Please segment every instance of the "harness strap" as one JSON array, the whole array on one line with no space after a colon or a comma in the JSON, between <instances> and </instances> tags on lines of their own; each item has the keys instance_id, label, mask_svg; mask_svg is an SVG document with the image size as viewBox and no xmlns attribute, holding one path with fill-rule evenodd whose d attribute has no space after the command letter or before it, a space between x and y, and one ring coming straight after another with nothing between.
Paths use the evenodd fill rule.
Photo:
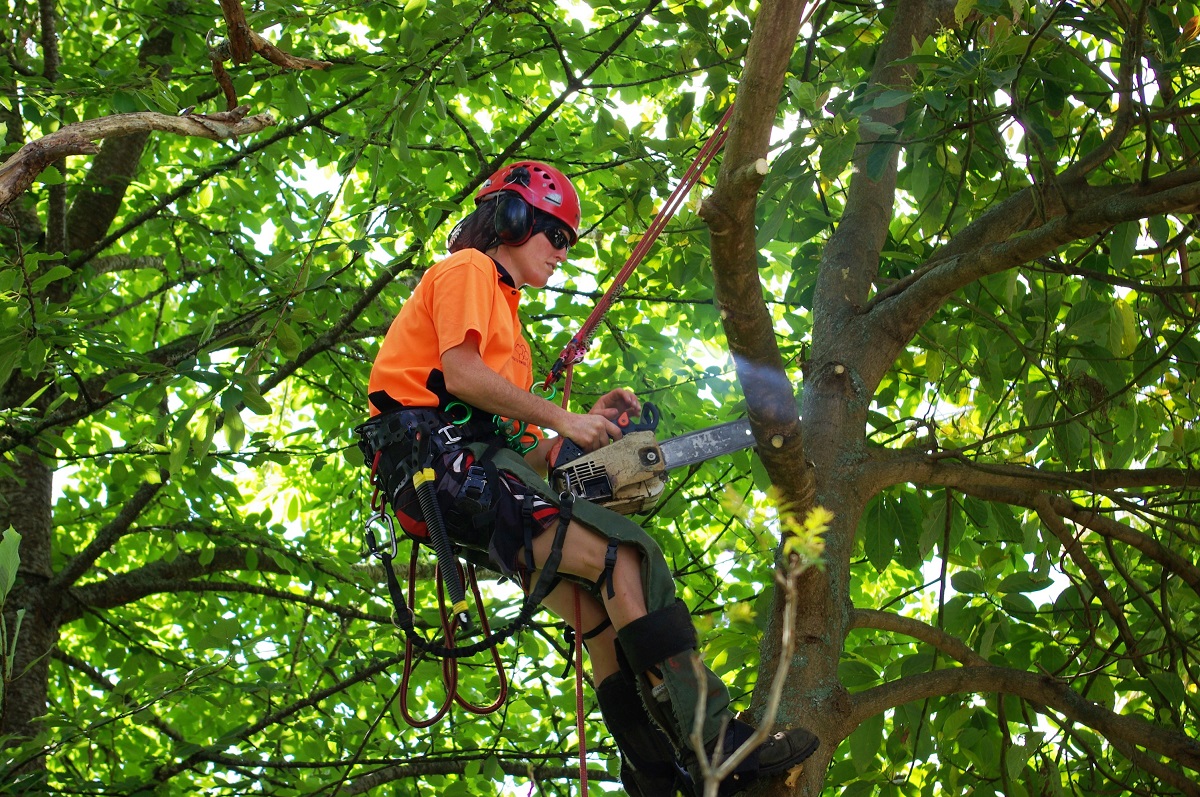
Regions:
<instances>
[{"instance_id":1,"label":"harness strap","mask_svg":"<svg viewBox=\"0 0 1200 797\"><path fill-rule=\"evenodd\" d=\"M618 541L610 537L605 555L604 566L600 576L596 582L596 588L599 590L606 585L608 598L612 600L615 596L614 573L615 566L617 562L618 546Z\"/></svg>"},{"instance_id":2,"label":"harness strap","mask_svg":"<svg viewBox=\"0 0 1200 797\"><path fill-rule=\"evenodd\" d=\"M596 637L608 628L612 626L612 622L611 618L606 616L604 620L588 632L582 634L581 637L582 641L586 642Z\"/></svg>"}]
</instances>

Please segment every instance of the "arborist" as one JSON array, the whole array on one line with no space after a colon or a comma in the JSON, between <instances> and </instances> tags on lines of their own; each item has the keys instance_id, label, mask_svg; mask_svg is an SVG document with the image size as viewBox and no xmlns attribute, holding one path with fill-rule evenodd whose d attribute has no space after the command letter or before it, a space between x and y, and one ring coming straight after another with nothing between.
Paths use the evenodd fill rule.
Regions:
<instances>
[{"instance_id":1,"label":"arborist","mask_svg":"<svg viewBox=\"0 0 1200 797\"><path fill-rule=\"evenodd\" d=\"M687 606L676 598L673 576L657 543L629 518L551 488L545 479L553 448L564 437L589 452L623 436L618 419L641 412L640 400L628 389L611 389L586 413L574 413L533 392L532 357L518 313L522 290L543 288L578 238L582 212L577 192L562 172L542 162L522 161L502 167L476 192L474 210L454 227L447 242L451 254L428 270L391 325L377 356L369 380L370 421L360 428L360 443L382 491L405 530L417 538L430 534L431 520L457 546L506 576L514 577L585 639L599 707L622 758L621 782L633 797L693 794L701 781L690 739L702 689L706 695L702 735L709 754L721 743L731 753L754 729L732 716L726 685L706 667L698 678L692 663L698 639ZM798 727L772 735L721 787L721 795L737 794L759 777L784 772L812 755L819 742L811 732ZM583 592L578 616L573 610L577 592ZM423 489L430 500L423 506L418 499Z\"/></svg>"}]
</instances>

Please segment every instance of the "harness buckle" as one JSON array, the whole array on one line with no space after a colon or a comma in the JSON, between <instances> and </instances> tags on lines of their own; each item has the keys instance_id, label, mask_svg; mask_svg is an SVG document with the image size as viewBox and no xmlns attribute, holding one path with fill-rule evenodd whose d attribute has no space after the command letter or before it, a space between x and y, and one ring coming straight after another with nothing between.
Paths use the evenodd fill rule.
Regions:
<instances>
[{"instance_id":1,"label":"harness buckle","mask_svg":"<svg viewBox=\"0 0 1200 797\"><path fill-rule=\"evenodd\" d=\"M435 434L439 436L443 442L443 446L454 446L461 442L464 438L459 432L459 427L453 424L448 424L438 429Z\"/></svg>"}]
</instances>

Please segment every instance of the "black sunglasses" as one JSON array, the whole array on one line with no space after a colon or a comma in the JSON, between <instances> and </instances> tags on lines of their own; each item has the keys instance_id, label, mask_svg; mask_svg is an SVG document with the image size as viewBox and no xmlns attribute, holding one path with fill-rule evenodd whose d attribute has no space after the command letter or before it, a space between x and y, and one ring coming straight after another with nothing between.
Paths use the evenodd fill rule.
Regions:
<instances>
[{"instance_id":1,"label":"black sunglasses","mask_svg":"<svg viewBox=\"0 0 1200 797\"><path fill-rule=\"evenodd\" d=\"M561 226L554 226L549 229L541 231L546 235L548 240L555 249L568 250L572 244L571 237L567 231Z\"/></svg>"}]
</instances>

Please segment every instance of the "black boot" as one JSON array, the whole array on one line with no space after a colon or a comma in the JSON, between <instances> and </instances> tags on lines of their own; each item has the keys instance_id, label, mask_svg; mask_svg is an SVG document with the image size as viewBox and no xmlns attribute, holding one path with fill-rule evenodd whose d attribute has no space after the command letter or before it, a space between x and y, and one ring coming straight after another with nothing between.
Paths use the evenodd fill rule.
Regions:
<instances>
[{"instance_id":1,"label":"black boot","mask_svg":"<svg viewBox=\"0 0 1200 797\"><path fill-rule=\"evenodd\" d=\"M743 791L761 777L782 774L809 758L819 745L818 737L802 727L778 732L771 735L738 766L720 785L718 797L730 797ZM727 757L755 732L755 728L735 718L731 721L724 738L723 756ZM709 748L710 758L715 746L715 741Z\"/></svg>"},{"instance_id":2,"label":"black boot","mask_svg":"<svg viewBox=\"0 0 1200 797\"><path fill-rule=\"evenodd\" d=\"M668 739L646 712L634 678L630 673L620 671L605 679L596 689L599 706L607 727L622 755L621 782L630 797L674 797L679 791L688 797L694 795L690 777L676 759L674 749Z\"/></svg>"}]
</instances>

